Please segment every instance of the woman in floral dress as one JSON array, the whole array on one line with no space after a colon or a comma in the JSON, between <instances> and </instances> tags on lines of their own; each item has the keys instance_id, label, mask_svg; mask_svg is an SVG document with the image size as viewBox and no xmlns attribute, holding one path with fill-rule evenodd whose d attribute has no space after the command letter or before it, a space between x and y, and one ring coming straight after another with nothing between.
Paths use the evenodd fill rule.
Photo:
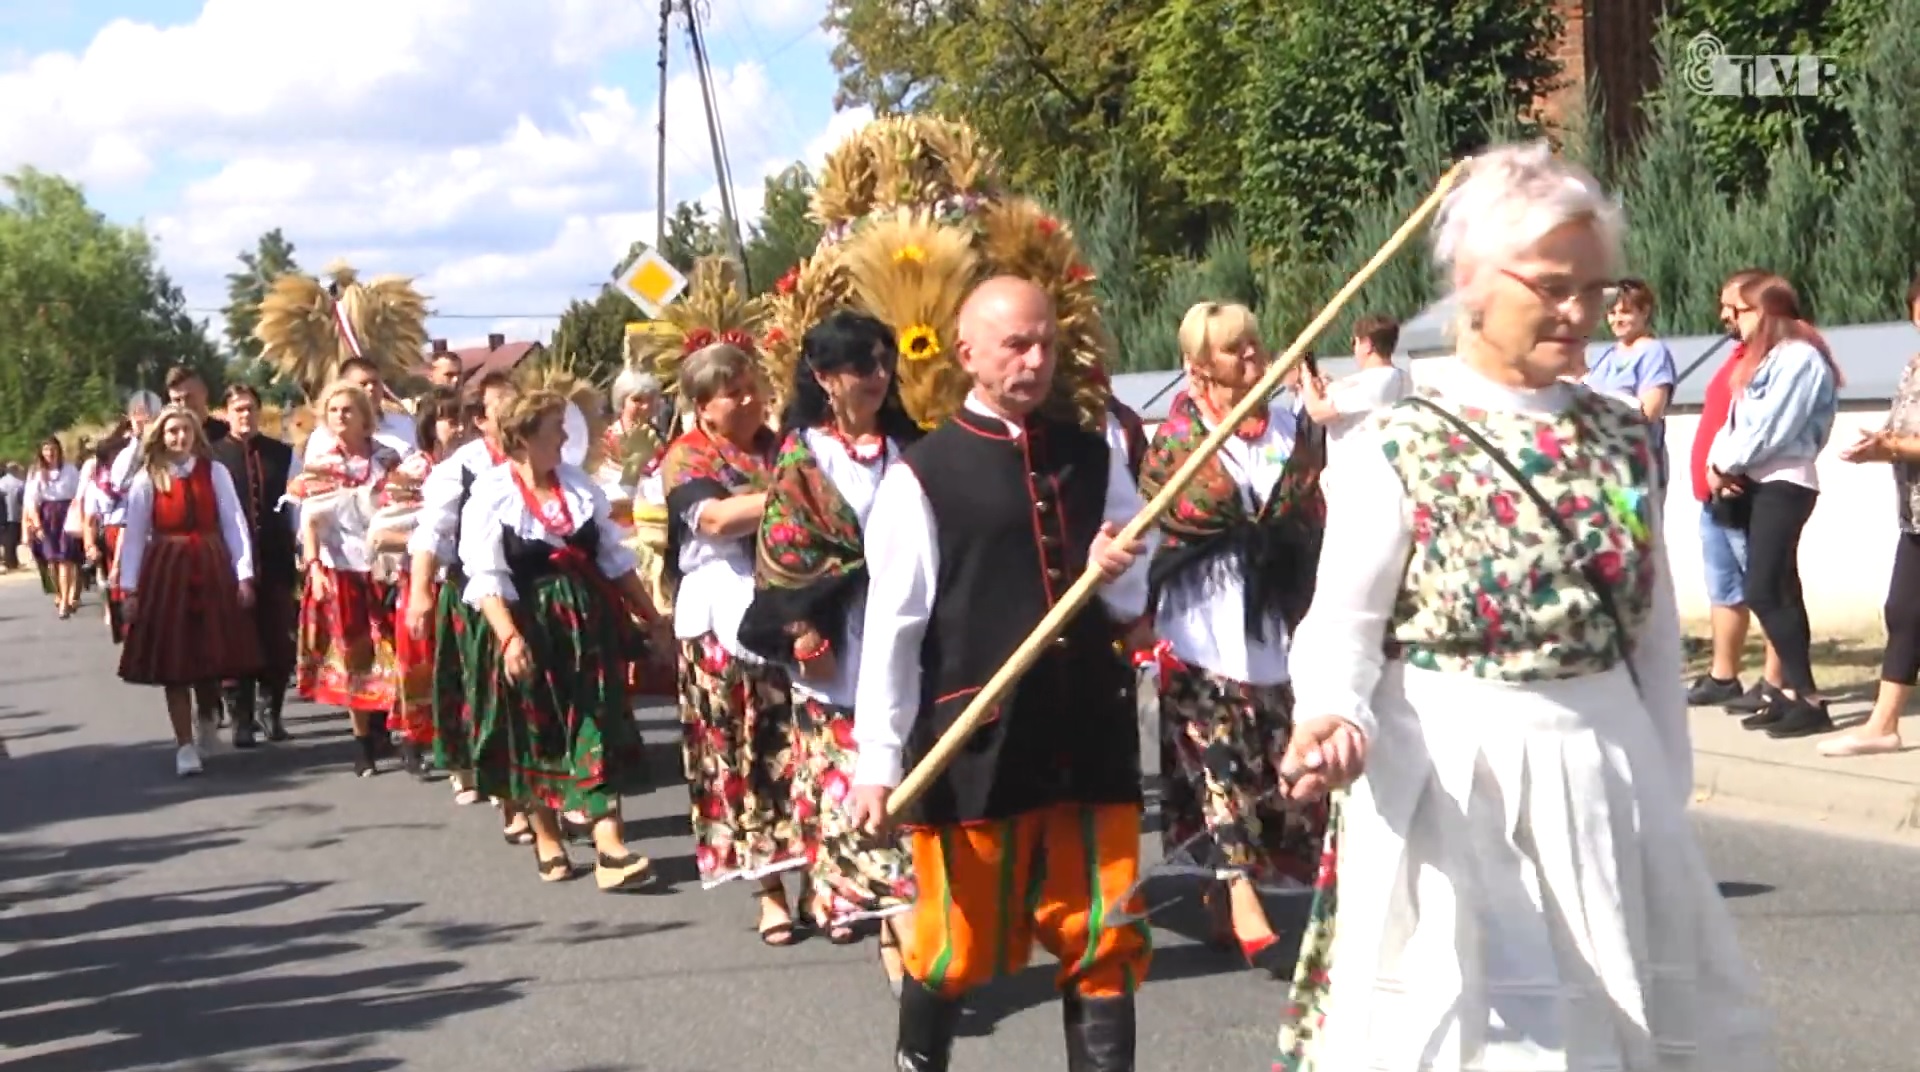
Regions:
<instances>
[{"instance_id":1,"label":"woman in floral dress","mask_svg":"<svg viewBox=\"0 0 1920 1072\"><path fill-rule=\"evenodd\" d=\"M689 785L698 871L708 888L735 879L755 881L761 906L758 930L768 945L789 945L797 938L780 873L807 866L806 846L794 814L792 790L796 759L796 737L787 672L743 647L739 635L741 621L754 596L754 547L773 470L776 440L764 422L767 390L753 357L732 343L713 343L688 356L678 377L681 396L696 417L697 427L673 441L662 466L669 520L666 566L673 593L675 635L679 639L684 771Z\"/></svg>"},{"instance_id":2,"label":"woman in floral dress","mask_svg":"<svg viewBox=\"0 0 1920 1072\"><path fill-rule=\"evenodd\" d=\"M161 687L176 745L175 770L182 777L201 774L204 762L194 737L193 688L208 679L246 678L260 669L261 655L250 614L253 598L254 567L246 512L227 469L213 462L201 420L185 408L168 408L145 431L141 465L126 493L125 527L120 541L119 582L127 628L118 673L126 683Z\"/></svg>"},{"instance_id":3,"label":"woman in floral dress","mask_svg":"<svg viewBox=\"0 0 1920 1072\"><path fill-rule=\"evenodd\" d=\"M1363 422L1327 488L1327 531L1314 600L1291 651L1298 713L1285 764L1300 800L1343 786L1328 864L1282 1034L1282 1070L1765 1072L1773 1058L1763 1000L1685 812L1693 786L1678 621L1659 517L1650 431L1638 410L1559 377L1581 358L1622 260L1622 213L1595 181L1542 144L1488 149L1449 194L1436 225L1436 255L1462 310L1456 358L1436 359L1419 392Z\"/></svg>"},{"instance_id":4,"label":"woman in floral dress","mask_svg":"<svg viewBox=\"0 0 1920 1072\"><path fill-rule=\"evenodd\" d=\"M539 876L550 883L574 876L566 849L558 813L578 810L592 823L596 884L603 890L629 889L652 878L650 863L625 845L620 814L621 796L644 788L644 750L625 689L628 662L643 654L644 640L632 616L656 622L630 552L613 538L607 498L584 471L561 461L567 399L544 389L508 401L498 417L498 436L510 460L476 479L460 521L459 557L468 578L462 597L482 615L487 628L459 639L462 645L492 645L491 671L467 682L476 787L480 792L524 807L532 828Z\"/></svg>"},{"instance_id":5,"label":"woman in floral dress","mask_svg":"<svg viewBox=\"0 0 1920 1072\"><path fill-rule=\"evenodd\" d=\"M1279 946L1255 886L1312 881L1323 828L1319 815L1288 809L1277 770L1293 721L1287 638L1310 602L1324 513L1318 479L1324 463L1324 433L1301 410L1277 400L1243 425L1188 485L1161 524L1162 537L1149 570L1155 616L1163 770L1170 775L1162 804L1164 849L1170 858L1191 852L1186 846L1205 839L1212 848L1196 855L1214 870L1235 876L1210 893L1215 944L1238 948L1248 963L1275 970ZM1152 497L1264 374L1268 362L1252 312L1240 304L1203 303L1190 309L1178 332L1191 387L1153 437L1141 471L1141 494Z\"/></svg>"},{"instance_id":6,"label":"woman in floral dress","mask_svg":"<svg viewBox=\"0 0 1920 1072\"><path fill-rule=\"evenodd\" d=\"M353 770L359 778L374 775L388 714L395 700L393 585L375 580L373 555L368 541L371 515L360 492L378 490L403 460L392 450L374 442L377 414L366 391L340 380L324 390L318 404L327 438L309 457L288 495L301 501L301 536L307 570L299 616L298 693L313 702L347 708L359 751Z\"/></svg>"},{"instance_id":7,"label":"woman in floral dress","mask_svg":"<svg viewBox=\"0 0 1920 1072\"><path fill-rule=\"evenodd\" d=\"M740 629L742 644L790 671L800 746L792 792L795 812L810 857L811 919L836 945L858 941L855 921L885 918L882 955L891 983L899 985L899 935L889 919L909 909L913 898L909 858L895 845L872 845L850 825L844 806L854 767L853 702L859 662L866 573L862 528L882 475L921 431L904 411L892 372L898 354L893 333L882 321L842 310L809 330L803 340L781 427L786 429L758 533L755 595Z\"/></svg>"}]
</instances>

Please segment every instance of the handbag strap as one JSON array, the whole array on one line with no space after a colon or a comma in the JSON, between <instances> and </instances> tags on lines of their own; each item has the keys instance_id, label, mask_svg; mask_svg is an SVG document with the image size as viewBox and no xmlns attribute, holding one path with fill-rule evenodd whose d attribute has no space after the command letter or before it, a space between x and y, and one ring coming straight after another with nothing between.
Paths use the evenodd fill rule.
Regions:
<instances>
[{"instance_id":1,"label":"handbag strap","mask_svg":"<svg viewBox=\"0 0 1920 1072\"><path fill-rule=\"evenodd\" d=\"M1500 467L1527 496L1559 536L1568 552L1577 556L1576 564L1583 581L1594 594L1602 612L1615 628L1615 645L1636 689L1640 688L1639 676L1633 663L1627 626L1614 598L1612 586L1603 579L1572 528L1555 507L1524 474L1508 455L1462 418L1424 397L1413 396L1408 400L1438 415Z\"/></svg>"}]
</instances>

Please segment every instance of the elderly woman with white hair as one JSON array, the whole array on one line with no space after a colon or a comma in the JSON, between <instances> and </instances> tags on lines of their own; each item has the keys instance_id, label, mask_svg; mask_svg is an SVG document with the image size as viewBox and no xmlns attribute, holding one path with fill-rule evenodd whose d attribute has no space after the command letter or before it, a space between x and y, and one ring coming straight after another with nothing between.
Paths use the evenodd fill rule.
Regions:
<instances>
[{"instance_id":1,"label":"elderly woman with white hair","mask_svg":"<svg viewBox=\"0 0 1920 1072\"><path fill-rule=\"evenodd\" d=\"M1692 781L1676 607L1656 502L1649 429L1638 411L1560 377L1579 361L1622 265L1622 213L1590 175L1537 145L1495 147L1473 161L1436 222L1436 255L1463 309L1455 359L1439 362L1418 392L1363 423L1341 479L1325 485L1328 520L1314 601L1291 650L1297 717L1285 762L1297 800L1342 790L1281 1040L1283 1069L1420 1071L1469 1069L1753 1072L1772 1067L1768 1024L1753 975L1685 812Z\"/></svg>"}]
</instances>

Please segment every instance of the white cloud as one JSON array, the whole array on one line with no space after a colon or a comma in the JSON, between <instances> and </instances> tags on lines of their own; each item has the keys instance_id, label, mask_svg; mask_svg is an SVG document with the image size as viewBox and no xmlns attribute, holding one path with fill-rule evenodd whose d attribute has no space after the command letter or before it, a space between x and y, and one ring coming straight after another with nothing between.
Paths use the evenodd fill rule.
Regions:
<instances>
[{"instance_id":1,"label":"white cloud","mask_svg":"<svg viewBox=\"0 0 1920 1072\"><path fill-rule=\"evenodd\" d=\"M165 28L116 19L77 54L46 53L0 69L0 172L27 162L104 189L145 219L159 241L163 262L199 308L219 305L235 256L269 228L282 227L309 271L343 257L367 273L413 274L439 311L483 318L435 321L433 333L458 343L483 340L489 332L544 337L569 299L589 297L632 242L654 240L657 101L602 82L606 70L650 70L657 6L625 0L340 0L290 21L279 5L249 0L208 0L194 22ZM731 50L735 62L713 73L743 218L758 217L761 179L798 157L814 164L866 116L835 115L824 132L825 90L796 96L787 68L822 74L824 49L806 29L820 21L824 0L712 0L714 37L758 46ZM667 91L669 204L698 192L718 204L700 87L682 63Z\"/></svg>"}]
</instances>

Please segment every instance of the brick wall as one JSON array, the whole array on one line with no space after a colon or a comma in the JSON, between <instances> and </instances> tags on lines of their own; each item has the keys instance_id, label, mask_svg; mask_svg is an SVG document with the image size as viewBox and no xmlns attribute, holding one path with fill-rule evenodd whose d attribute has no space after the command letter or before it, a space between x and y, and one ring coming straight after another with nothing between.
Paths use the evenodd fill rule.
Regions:
<instances>
[{"instance_id":1,"label":"brick wall","mask_svg":"<svg viewBox=\"0 0 1920 1072\"><path fill-rule=\"evenodd\" d=\"M1578 111L1590 85L1595 89L1604 109L1609 144L1622 147L1633 139L1637 126L1637 103L1658 76L1652 37L1662 0L1557 0L1556 7L1564 27L1555 55L1563 67L1561 89L1539 103L1540 114L1553 124Z\"/></svg>"}]
</instances>

